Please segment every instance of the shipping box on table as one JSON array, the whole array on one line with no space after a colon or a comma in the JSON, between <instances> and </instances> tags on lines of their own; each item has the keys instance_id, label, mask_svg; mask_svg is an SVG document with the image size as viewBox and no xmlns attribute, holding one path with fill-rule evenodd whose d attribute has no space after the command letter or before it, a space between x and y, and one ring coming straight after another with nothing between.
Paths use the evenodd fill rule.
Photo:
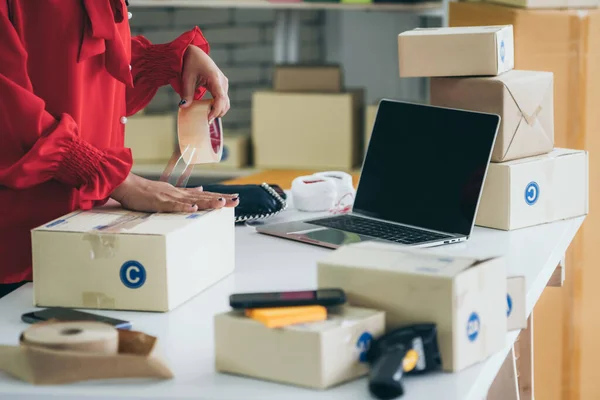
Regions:
<instances>
[{"instance_id":1,"label":"shipping box on table","mask_svg":"<svg viewBox=\"0 0 600 400\"><path fill-rule=\"evenodd\" d=\"M125 146L131 149L134 161L143 163L160 162L170 159L175 148L177 139L175 114L166 114L164 115L142 115L130 117L125 127Z\"/></svg>"},{"instance_id":2,"label":"shipping box on table","mask_svg":"<svg viewBox=\"0 0 600 400\"><path fill-rule=\"evenodd\" d=\"M343 90L343 79L341 67L338 65L277 65L274 70L273 83L273 90L281 92L314 92L325 93L327 92L338 93Z\"/></svg>"},{"instance_id":3,"label":"shipping box on table","mask_svg":"<svg viewBox=\"0 0 600 400\"><path fill-rule=\"evenodd\" d=\"M368 365L364 363L367 350L372 339L383 335L385 326L384 312L373 310L346 306L330 312L326 321L304 324L294 325L279 329L268 328L259 322L246 317L243 313L231 312L215 316L214 326L216 369L219 371L316 389L324 389L366 375L368 371Z\"/></svg>"},{"instance_id":4,"label":"shipping box on table","mask_svg":"<svg viewBox=\"0 0 600 400\"><path fill-rule=\"evenodd\" d=\"M549 72L513 70L495 77L449 78L432 78L430 86L430 101L432 105L491 113L500 115L501 123L491 161L500 162L547 153L554 149L553 75Z\"/></svg>"},{"instance_id":5,"label":"shipping box on table","mask_svg":"<svg viewBox=\"0 0 600 400\"><path fill-rule=\"evenodd\" d=\"M151 214L132 212L109 206L87 211L77 211L32 230L34 293L34 305L42 307L60 307L155 311L169 311L193 297L232 272L234 268L234 212L232 208L189 214Z\"/></svg>"},{"instance_id":6,"label":"shipping box on table","mask_svg":"<svg viewBox=\"0 0 600 400\"><path fill-rule=\"evenodd\" d=\"M513 27L509 25L504 26L486 26L459 28L419 28L401 33L398 38L399 60L400 77L470 76L494 76L513 69L514 61Z\"/></svg>"},{"instance_id":7,"label":"shipping box on table","mask_svg":"<svg viewBox=\"0 0 600 400\"><path fill-rule=\"evenodd\" d=\"M476 225L506 230L517 229L584 215L588 214L588 152L565 149L556 149L549 154L501 163L490 163L476 219Z\"/></svg>"},{"instance_id":8,"label":"shipping box on table","mask_svg":"<svg viewBox=\"0 0 600 400\"><path fill-rule=\"evenodd\" d=\"M319 169L323 170L332 169L350 170L359 163L360 153L360 132L363 121L362 116L363 90L341 93L285 93L266 91L255 92L253 98L252 136L255 166L261 168Z\"/></svg>"},{"instance_id":9,"label":"shipping box on table","mask_svg":"<svg viewBox=\"0 0 600 400\"><path fill-rule=\"evenodd\" d=\"M443 370L448 371L458 371L485 359L504 347L507 329L507 285L505 260L501 258L481 259L435 255L416 251L408 251L400 246L366 242L361 244L344 246L331 253L318 263L318 287L338 287L344 289L350 304L386 311L386 330L414 323L436 323L438 331L438 340L442 356Z\"/></svg>"}]
</instances>

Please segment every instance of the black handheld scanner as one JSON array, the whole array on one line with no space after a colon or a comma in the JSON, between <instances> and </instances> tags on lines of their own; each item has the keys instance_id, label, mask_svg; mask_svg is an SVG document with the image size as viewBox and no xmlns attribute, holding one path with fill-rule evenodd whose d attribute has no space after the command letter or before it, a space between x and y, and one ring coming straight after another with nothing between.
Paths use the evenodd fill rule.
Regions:
<instances>
[{"instance_id":1,"label":"black handheld scanner","mask_svg":"<svg viewBox=\"0 0 600 400\"><path fill-rule=\"evenodd\" d=\"M403 374L421 374L441 368L441 357L438 346L437 337L437 330L435 324L417 324L396 329L375 340L371 345L367 354L367 360L370 364L369 385L370 392L376 397L383 400L391 399L404 395L402 380Z\"/></svg>"}]
</instances>

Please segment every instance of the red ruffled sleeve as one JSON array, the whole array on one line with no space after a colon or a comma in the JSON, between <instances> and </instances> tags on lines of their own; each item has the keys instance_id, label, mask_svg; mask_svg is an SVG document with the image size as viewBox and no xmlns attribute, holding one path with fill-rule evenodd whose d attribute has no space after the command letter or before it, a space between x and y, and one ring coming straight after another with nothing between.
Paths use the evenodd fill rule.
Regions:
<instances>
[{"instance_id":1,"label":"red ruffled sleeve","mask_svg":"<svg viewBox=\"0 0 600 400\"><path fill-rule=\"evenodd\" d=\"M198 27L185 33L170 43L153 45L149 40L142 36L132 37L132 71L134 87L127 89L127 115L134 114L146 106L155 95L159 87L170 84L178 94L182 94L181 81L181 75L183 64L183 58L185 51L189 45L195 45L208 54L210 50L209 44ZM201 87L196 91L195 100L200 99L207 90Z\"/></svg>"},{"instance_id":2,"label":"red ruffled sleeve","mask_svg":"<svg viewBox=\"0 0 600 400\"><path fill-rule=\"evenodd\" d=\"M14 189L27 189L53 179L79 189L86 198L92 200L102 200L108 198L114 189L123 182L129 173L132 163L131 153L127 148L100 150L80 138L78 127L72 117L66 114L55 117L46 111L44 101L35 95L27 71L27 54L16 32L4 10L0 8L0 35L2 42L0 55L0 185Z\"/></svg>"}]
</instances>

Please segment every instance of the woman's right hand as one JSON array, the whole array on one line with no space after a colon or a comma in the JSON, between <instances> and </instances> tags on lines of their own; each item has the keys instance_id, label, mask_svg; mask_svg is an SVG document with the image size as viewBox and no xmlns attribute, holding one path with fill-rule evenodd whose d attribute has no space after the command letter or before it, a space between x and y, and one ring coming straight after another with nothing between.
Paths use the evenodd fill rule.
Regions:
<instances>
[{"instance_id":1,"label":"woman's right hand","mask_svg":"<svg viewBox=\"0 0 600 400\"><path fill-rule=\"evenodd\" d=\"M135 211L150 212L180 212L189 213L207 209L215 209L223 207L236 207L239 203L238 195L227 195L215 193L205 192L200 188L178 188L166 182L151 181L130 173L124 182L113 191L111 198L119 202L123 208Z\"/></svg>"}]
</instances>

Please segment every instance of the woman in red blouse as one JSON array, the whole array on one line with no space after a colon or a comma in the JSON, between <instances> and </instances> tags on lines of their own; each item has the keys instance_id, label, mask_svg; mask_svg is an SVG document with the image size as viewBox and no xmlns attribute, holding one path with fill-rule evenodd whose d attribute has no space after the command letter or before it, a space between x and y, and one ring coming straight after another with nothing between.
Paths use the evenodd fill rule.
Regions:
<instances>
[{"instance_id":1,"label":"woman in red blouse","mask_svg":"<svg viewBox=\"0 0 600 400\"><path fill-rule=\"evenodd\" d=\"M130 150L124 147L124 135L127 118L147 105L161 85L171 84L181 97L180 107L185 107L209 90L215 100L209 119L223 116L229 108L227 79L208 55L209 45L197 27L168 44L152 44L143 37L131 38L128 19L132 17L125 0L0 0L0 297L20 283L32 279L30 237L30 229L77 209L86 209L104 204L110 197L129 209L152 212L191 212L201 209L238 205L237 197L207 193L197 189L178 189L166 183L146 180L130 173L132 158Z\"/></svg>"}]
</instances>

